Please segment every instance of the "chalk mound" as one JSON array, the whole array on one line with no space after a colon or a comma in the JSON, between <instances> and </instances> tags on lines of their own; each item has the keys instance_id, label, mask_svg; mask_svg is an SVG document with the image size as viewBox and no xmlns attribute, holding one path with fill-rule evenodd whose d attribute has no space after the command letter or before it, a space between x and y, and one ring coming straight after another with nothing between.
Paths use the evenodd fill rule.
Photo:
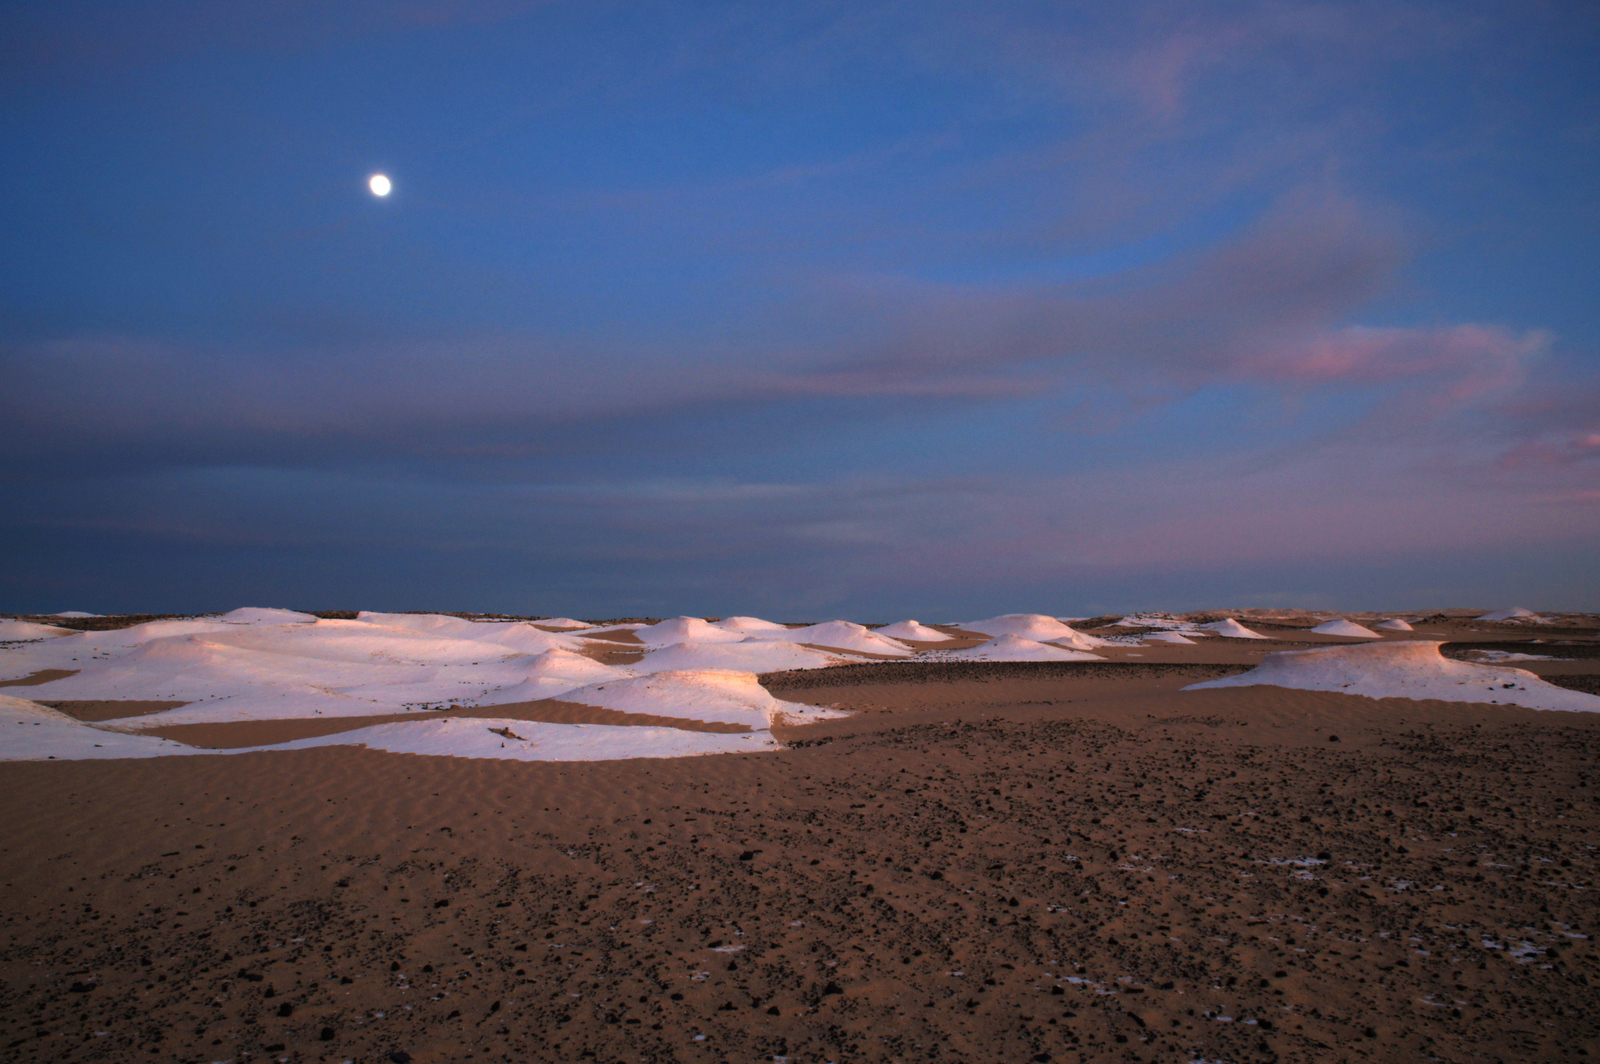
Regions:
<instances>
[{"instance_id":1,"label":"chalk mound","mask_svg":"<svg viewBox=\"0 0 1600 1064\"><path fill-rule=\"evenodd\" d=\"M1538 614L1524 608L1516 607L1489 612L1474 619L1482 621L1508 621L1521 620L1537 622L1543 619Z\"/></svg>"},{"instance_id":2,"label":"chalk mound","mask_svg":"<svg viewBox=\"0 0 1600 1064\"><path fill-rule=\"evenodd\" d=\"M1249 639L1265 639L1269 638L1246 627L1237 620L1232 618L1197 626L1201 629L1214 632L1219 636L1228 638Z\"/></svg>"},{"instance_id":3,"label":"chalk mound","mask_svg":"<svg viewBox=\"0 0 1600 1064\"><path fill-rule=\"evenodd\" d=\"M107 731L82 723L63 713L27 700L0 695L0 761L110 759L148 757L206 752L173 741Z\"/></svg>"},{"instance_id":4,"label":"chalk mound","mask_svg":"<svg viewBox=\"0 0 1600 1064\"><path fill-rule=\"evenodd\" d=\"M1439 652L1440 641L1404 640L1272 653L1250 672L1185 687L1189 690L1266 685L1305 690L1330 691L1376 698L1432 699L1459 702L1511 704L1533 709L1600 713L1600 697L1569 690L1547 683L1526 670L1459 662L1444 658Z\"/></svg>"},{"instance_id":5,"label":"chalk mound","mask_svg":"<svg viewBox=\"0 0 1600 1064\"><path fill-rule=\"evenodd\" d=\"M754 617L744 616L732 616L713 623L716 627L735 632L746 634L761 632L784 632L789 631L785 625Z\"/></svg>"},{"instance_id":6,"label":"chalk mound","mask_svg":"<svg viewBox=\"0 0 1600 1064\"><path fill-rule=\"evenodd\" d=\"M746 638L744 634L719 627L699 618L682 616L636 629L635 634L645 645L666 646L682 643L715 643L738 642Z\"/></svg>"},{"instance_id":7,"label":"chalk mound","mask_svg":"<svg viewBox=\"0 0 1600 1064\"><path fill-rule=\"evenodd\" d=\"M1107 645L1106 640L1084 635L1054 617L1031 614L1010 614L959 625L962 629L996 637L1010 635L1031 641L1057 643L1081 650Z\"/></svg>"},{"instance_id":8,"label":"chalk mound","mask_svg":"<svg viewBox=\"0 0 1600 1064\"><path fill-rule=\"evenodd\" d=\"M1345 619L1336 619L1324 623L1309 630L1313 633L1355 638L1380 638L1377 633L1365 627Z\"/></svg>"},{"instance_id":9,"label":"chalk mound","mask_svg":"<svg viewBox=\"0 0 1600 1064\"><path fill-rule=\"evenodd\" d=\"M1165 631L1148 633L1140 637L1145 644L1180 644L1193 645L1194 641L1177 632Z\"/></svg>"},{"instance_id":10,"label":"chalk mound","mask_svg":"<svg viewBox=\"0 0 1600 1064\"><path fill-rule=\"evenodd\" d=\"M700 732L671 728L561 724L508 719L452 718L386 724L271 746L250 748L250 752L305 749L330 746L360 746L389 753L528 761L589 761L679 757L772 751L781 745L766 731L733 734Z\"/></svg>"},{"instance_id":11,"label":"chalk mound","mask_svg":"<svg viewBox=\"0 0 1600 1064\"><path fill-rule=\"evenodd\" d=\"M828 622L776 632L751 632L749 638L757 640L783 639L790 642L877 655L908 656L914 653L902 644L853 622L837 620Z\"/></svg>"},{"instance_id":12,"label":"chalk mound","mask_svg":"<svg viewBox=\"0 0 1600 1064\"><path fill-rule=\"evenodd\" d=\"M644 676L581 687L562 696L562 700L626 712L687 719L710 723L741 724L758 731L786 721L797 723L843 716L841 712L777 699L760 684L755 673L734 670L702 669L664 671Z\"/></svg>"},{"instance_id":13,"label":"chalk mound","mask_svg":"<svg viewBox=\"0 0 1600 1064\"><path fill-rule=\"evenodd\" d=\"M0 642L9 641L30 641L79 634L75 630L52 625L8 619L0 619Z\"/></svg>"},{"instance_id":14,"label":"chalk mound","mask_svg":"<svg viewBox=\"0 0 1600 1064\"><path fill-rule=\"evenodd\" d=\"M758 673L818 668L844 663L846 658L786 641L750 639L735 643L705 644L683 643L651 651L628 667L638 673L650 673L669 670L726 669Z\"/></svg>"},{"instance_id":15,"label":"chalk mound","mask_svg":"<svg viewBox=\"0 0 1600 1064\"><path fill-rule=\"evenodd\" d=\"M480 705L495 705L561 697L567 692L586 685L619 681L634 676L633 670L604 664L577 652L562 648L552 648L533 657L528 665L526 679L488 692L479 701Z\"/></svg>"},{"instance_id":16,"label":"chalk mound","mask_svg":"<svg viewBox=\"0 0 1600 1064\"><path fill-rule=\"evenodd\" d=\"M233 624L274 625L314 623L319 619L313 615L284 609L247 607L234 610L222 615L218 619L224 622Z\"/></svg>"},{"instance_id":17,"label":"chalk mound","mask_svg":"<svg viewBox=\"0 0 1600 1064\"><path fill-rule=\"evenodd\" d=\"M1413 626L1402 619L1395 618L1383 621L1374 625L1374 629L1385 631L1400 631L1405 632L1414 631Z\"/></svg>"},{"instance_id":18,"label":"chalk mound","mask_svg":"<svg viewBox=\"0 0 1600 1064\"><path fill-rule=\"evenodd\" d=\"M592 624L571 618L563 617L540 619L529 623L541 628L545 628L565 630L578 630L594 628Z\"/></svg>"},{"instance_id":19,"label":"chalk mound","mask_svg":"<svg viewBox=\"0 0 1600 1064\"><path fill-rule=\"evenodd\" d=\"M938 642L949 641L955 638L941 631L921 624L914 620L906 620L877 629L877 634L903 640L926 642Z\"/></svg>"},{"instance_id":20,"label":"chalk mound","mask_svg":"<svg viewBox=\"0 0 1600 1064\"><path fill-rule=\"evenodd\" d=\"M68 619L82 619L100 617L104 615L80 611L62 611L50 615L51 616Z\"/></svg>"},{"instance_id":21,"label":"chalk mound","mask_svg":"<svg viewBox=\"0 0 1600 1064\"><path fill-rule=\"evenodd\" d=\"M1104 660L1101 656L1078 649L1070 649L1057 645L1031 640L1007 633L975 647L959 651L937 652L942 660L999 661L1079 661Z\"/></svg>"}]
</instances>

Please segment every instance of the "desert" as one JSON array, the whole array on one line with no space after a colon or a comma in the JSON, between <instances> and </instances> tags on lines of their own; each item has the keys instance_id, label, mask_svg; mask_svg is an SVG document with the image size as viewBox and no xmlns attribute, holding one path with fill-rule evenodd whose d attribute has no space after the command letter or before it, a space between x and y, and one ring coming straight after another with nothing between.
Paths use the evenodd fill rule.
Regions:
<instances>
[{"instance_id":1,"label":"desert","mask_svg":"<svg viewBox=\"0 0 1600 1064\"><path fill-rule=\"evenodd\" d=\"M800 624L695 618L592 623L422 614L309 614L251 608L203 618L11 618L2 649L5 933L0 982L7 1059L245 1061L1567 1060L1600 1051L1595 1024L1596 737L1600 647L1594 616L1338 615L1269 611L1087 618L1010 615L959 624ZM1337 619L1369 633L1317 632Z\"/></svg>"}]
</instances>

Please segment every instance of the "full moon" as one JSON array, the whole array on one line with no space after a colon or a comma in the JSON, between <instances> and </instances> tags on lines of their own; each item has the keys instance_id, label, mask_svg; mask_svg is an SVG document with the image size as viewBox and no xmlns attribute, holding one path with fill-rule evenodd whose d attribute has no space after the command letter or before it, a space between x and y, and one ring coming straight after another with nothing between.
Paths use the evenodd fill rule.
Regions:
<instances>
[{"instance_id":1,"label":"full moon","mask_svg":"<svg viewBox=\"0 0 1600 1064\"><path fill-rule=\"evenodd\" d=\"M391 192L392 184L389 178L385 175L380 173L371 176L368 183L371 191L375 196L386 197Z\"/></svg>"}]
</instances>

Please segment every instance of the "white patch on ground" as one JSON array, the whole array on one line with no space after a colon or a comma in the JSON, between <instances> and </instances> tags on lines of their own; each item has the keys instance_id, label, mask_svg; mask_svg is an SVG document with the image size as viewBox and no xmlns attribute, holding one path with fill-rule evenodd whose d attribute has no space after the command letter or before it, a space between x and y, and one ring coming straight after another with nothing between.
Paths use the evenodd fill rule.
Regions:
<instances>
[{"instance_id":1,"label":"white patch on ground","mask_svg":"<svg viewBox=\"0 0 1600 1064\"><path fill-rule=\"evenodd\" d=\"M1194 641L1175 631L1164 631L1144 634L1141 638L1144 643L1151 644L1180 644L1193 645Z\"/></svg>"},{"instance_id":2,"label":"white patch on ground","mask_svg":"<svg viewBox=\"0 0 1600 1064\"><path fill-rule=\"evenodd\" d=\"M1433 699L1458 702L1512 704L1533 709L1600 713L1600 697L1551 685L1525 670L1452 661L1439 654L1440 641L1406 640L1272 653L1248 673L1191 685L1186 690L1267 685L1298 689L1331 691L1376 698Z\"/></svg>"},{"instance_id":3,"label":"white patch on ground","mask_svg":"<svg viewBox=\"0 0 1600 1064\"><path fill-rule=\"evenodd\" d=\"M1488 649L1467 650L1467 655L1478 661L1489 663L1501 663L1511 661L1526 661L1555 660L1552 656Z\"/></svg>"},{"instance_id":4,"label":"white patch on ground","mask_svg":"<svg viewBox=\"0 0 1600 1064\"><path fill-rule=\"evenodd\" d=\"M1414 631L1414 627L1403 619L1393 618L1378 623L1373 626L1375 629L1383 631L1403 631L1405 632Z\"/></svg>"}]
</instances>

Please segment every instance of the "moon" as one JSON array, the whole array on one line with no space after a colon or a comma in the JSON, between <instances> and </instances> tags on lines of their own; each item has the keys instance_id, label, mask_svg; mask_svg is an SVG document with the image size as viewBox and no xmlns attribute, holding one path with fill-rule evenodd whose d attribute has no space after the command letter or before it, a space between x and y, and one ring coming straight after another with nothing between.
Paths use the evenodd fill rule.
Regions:
<instances>
[{"instance_id":1,"label":"moon","mask_svg":"<svg viewBox=\"0 0 1600 1064\"><path fill-rule=\"evenodd\" d=\"M389 195L392 189L392 181L385 175L380 173L372 175L369 179L368 185L373 195L381 198Z\"/></svg>"}]
</instances>

